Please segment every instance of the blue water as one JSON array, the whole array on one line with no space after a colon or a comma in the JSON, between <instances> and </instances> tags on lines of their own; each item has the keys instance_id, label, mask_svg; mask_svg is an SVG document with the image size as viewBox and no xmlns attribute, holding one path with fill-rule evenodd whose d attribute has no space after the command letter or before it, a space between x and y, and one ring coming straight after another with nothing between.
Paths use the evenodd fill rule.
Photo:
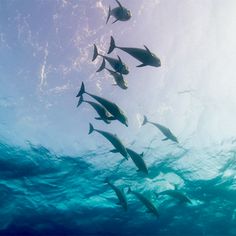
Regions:
<instances>
[{"instance_id":1,"label":"blue water","mask_svg":"<svg viewBox=\"0 0 236 236\"><path fill-rule=\"evenodd\" d=\"M104 148L94 150L75 156L58 155L45 147L35 145L28 143L27 148L12 146L2 142L0 146L0 202L1 206L0 217L0 235L236 235L236 217L235 166L236 144L235 140L229 140L203 150L193 150L170 144L168 151L153 148L153 139L145 153L144 158L147 163L150 174L146 177L137 172L131 160L123 162L119 155L115 157ZM118 205L116 195L104 182L105 177L110 177L111 182L120 187L124 187L126 192L129 186L150 198L158 209L160 215L159 219L147 212L141 203L132 195L127 195L128 203L128 211L126 212ZM174 187L183 192L192 200L192 204L184 204L168 197L156 198L154 192L159 192L166 189L173 189Z\"/></svg>"}]
</instances>

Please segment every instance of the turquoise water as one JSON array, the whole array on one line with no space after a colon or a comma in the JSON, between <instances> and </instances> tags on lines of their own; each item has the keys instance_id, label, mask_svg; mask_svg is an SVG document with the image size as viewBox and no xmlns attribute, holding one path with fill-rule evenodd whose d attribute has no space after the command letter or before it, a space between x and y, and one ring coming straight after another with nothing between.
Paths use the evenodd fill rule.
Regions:
<instances>
[{"instance_id":1,"label":"turquoise water","mask_svg":"<svg viewBox=\"0 0 236 236\"><path fill-rule=\"evenodd\" d=\"M234 175L235 167L235 152L236 144L235 140L228 140L208 149L200 150L190 150L170 144L168 152L152 148L160 141L154 139L146 150L144 157L150 172L148 178L135 171L136 168L131 161L123 161L117 156L112 164L112 154L102 148L83 153L77 156L60 156L41 146L35 146L29 143L25 149L1 143L0 148L0 166L1 216L0 221L1 235L235 235L236 231L235 222L235 179ZM117 199L115 194L104 181L107 176L116 186L124 187L126 192L129 186L152 199L160 214L159 219L147 212L141 203L132 195L127 195L128 209L126 213L121 206L116 205ZM173 189L174 186L186 194L191 200L193 204L185 204L168 197L156 198L154 193L167 189ZM186 163L189 157L199 156L198 160Z\"/></svg>"}]
</instances>

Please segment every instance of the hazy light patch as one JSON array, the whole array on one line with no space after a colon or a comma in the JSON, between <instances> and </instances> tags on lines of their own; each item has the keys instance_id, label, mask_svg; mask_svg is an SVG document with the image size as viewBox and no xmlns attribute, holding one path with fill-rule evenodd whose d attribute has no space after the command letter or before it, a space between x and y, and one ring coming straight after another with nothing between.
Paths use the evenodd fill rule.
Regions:
<instances>
[{"instance_id":1,"label":"hazy light patch","mask_svg":"<svg viewBox=\"0 0 236 236\"><path fill-rule=\"evenodd\" d=\"M68 4L69 0L61 0L62 2L62 7L64 7Z\"/></svg>"},{"instance_id":2,"label":"hazy light patch","mask_svg":"<svg viewBox=\"0 0 236 236\"><path fill-rule=\"evenodd\" d=\"M17 105L17 103L13 101L13 98L1 97L0 98L0 107L9 108Z\"/></svg>"},{"instance_id":3,"label":"hazy light patch","mask_svg":"<svg viewBox=\"0 0 236 236\"><path fill-rule=\"evenodd\" d=\"M231 175L235 175L235 171L233 170L228 169L228 170L225 171L223 175L223 177L227 178L233 176Z\"/></svg>"},{"instance_id":4,"label":"hazy light patch","mask_svg":"<svg viewBox=\"0 0 236 236\"><path fill-rule=\"evenodd\" d=\"M6 35L4 33L0 32L0 48L5 48L5 47L9 49L10 48L8 44L6 39Z\"/></svg>"},{"instance_id":5,"label":"hazy light patch","mask_svg":"<svg viewBox=\"0 0 236 236\"><path fill-rule=\"evenodd\" d=\"M49 90L49 92L60 93L66 90L69 90L70 89L70 85L68 84L66 84L62 86L58 86Z\"/></svg>"},{"instance_id":6,"label":"hazy light patch","mask_svg":"<svg viewBox=\"0 0 236 236\"><path fill-rule=\"evenodd\" d=\"M47 85L47 81L46 80L47 76L46 69L48 54L48 42L44 51L44 59L40 72L40 82L39 87L42 92L43 88L43 87Z\"/></svg>"},{"instance_id":7,"label":"hazy light patch","mask_svg":"<svg viewBox=\"0 0 236 236\"><path fill-rule=\"evenodd\" d=\"M96 3L96 5L97 9L101 10L102 14L103 14L103 18L105 18L106 17L108 13L108 9L107 8L103 3L101 0L98 0Z\"/></svg>"},{"instance_id":8,"label":"hazy light patch","mask_svg":"<svg viewBox=\"0 0 236 236\"><path fill-rule=\"evenodd\" d=\"M136 118L138 125L138 127L141 128L142 127L143 119L143 115L139 113L136 114Z\"/></svg>"},{"instance_id":9,"label":"hazy light patch","mask_svg":"<svg viewBox=\"0 0 236 236\"><path fill-rule=\"evenodd\" d=\"M96 82L96 87L98 88L98 92L101 92L102 90L102 85L101 81L97 79Z\"/></svg>"}]
</instances>

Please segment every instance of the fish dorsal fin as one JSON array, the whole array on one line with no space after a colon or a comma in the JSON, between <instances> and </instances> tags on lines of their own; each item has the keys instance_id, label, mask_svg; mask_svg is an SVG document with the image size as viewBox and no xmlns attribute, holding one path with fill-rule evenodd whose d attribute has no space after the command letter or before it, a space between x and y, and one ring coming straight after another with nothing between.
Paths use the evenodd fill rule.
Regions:
<instances>
[{"instance_id":1,"label":"fish dorsal fin","mask_svg":"<svg viewBox=\"0 0 236 236\"><path fill-rule=\"evenodd\" d=\"M123 64L123 63L120 57L117 55L118 59L121 64Z\"/></svg>"},{"instance_id":2,"label":"fish dorsal fin","mask_svg":"<svg viewBox=\"0 0 236 236\"><path fill-rule=\"evenodd\" d=\"M143 159L144 153L144 152L143 151L140 155Z\"/></svg>"},{"instance_id":3,"label":"fish dorsal fin","mask_svg":"<svg viewBox=\"0 0 236 236\"><path fill-rule=\"evenodd\" d=\"M116 1L119 6L119 7L123 9L123 7L119 1L117 0Z\"/></svg>"},{"instance_id":4,"label":"fish dorsal fin","mask_svg":"<svg viewBox=\"0 0 236 236\"><path fill-rule=\"evenodd\" d=\"M145 48L148 53L152 55L151 51L149 50L147 46L144 45Z\"/></svg>"}]
</instances>

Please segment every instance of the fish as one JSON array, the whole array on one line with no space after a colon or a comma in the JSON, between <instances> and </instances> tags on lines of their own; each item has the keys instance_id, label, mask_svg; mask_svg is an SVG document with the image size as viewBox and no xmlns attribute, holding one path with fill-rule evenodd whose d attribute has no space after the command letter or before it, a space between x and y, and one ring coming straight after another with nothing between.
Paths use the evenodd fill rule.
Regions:
<instances>
[{"instance_id":1,"label":"fish","mask_svg":"<svg viewBox=\"0 0 236 236\"><path fill-rule=\"evenodd\" d=\"M162 139L162 141L171 140L174 142L178 143L178 140L173 134L170 130L170 129L164 126L157 123L152 122L148 121L147 117L145 116L144 115L144 120L142 124L142 126L148 123L153 125L157 127L163 134L164 136L165 134L166 138Z\"/></svg>"},{"instance_id":2,"label":"fish","mask_svg":"<svg viewBox=\"0 0 236 236\"><path fill-rule=\"evenodd\" d=\"M120 49L124 51L142 63L136 67L152 66L155 67L159 67L161 66L161 62L159 58L147 48L148 47L144 45L145 49L136 48L124 47L120 47L116 46L114 38L111 35L110 46L108 51L108 55L109 54L116 48Z\"/></svg>"},{"instance_id":3,"label":"fish","mask_svg":"<svg viewBox=\"0 0 236 236\"><path fill-rule=\"evenodd\" d=\"M128 160L128 153L125 147L121 141L117 136L117 135L109 133L109 132L104 131L96 129L95 130L93 126L90 122L89 125L89 133L87 134L90 134L95 131L104 136L115 148L109 152L117 153L117 152L119 153Z\"/></svg>"},{"instance_id":4,"label":"fish","mask_svg":"<svg viewBox=\"0 0 236 236\"><path fill-rule=\"evenodd\" d=\"M100 67L96 72L99 72L106 68L106 60L114 70L119 73L126 75L129 73L129 69L127 65L123 62L119 56L118 57L117 55L118 59L113 58L99 54L98 51L97 47L94 43L94 52L92 60L93 61L98 57L96 56L101 56L103 59L102 63Z\"/></svg>"},{"instance_id":5,"label":"fish","mask_svg":"<svg viewBox=\"0 0 236 236\"><path fill-rule=\"evenodd\" d=\"M105 68L113 77L116 83L117 84L113 84L119 86L120 88L126 90L128 88L127 83L127 81L125 81L122 74L115 71L113 71L107 68Z\"/></svg>"},{"instance_id":6,"label":"fish","mask_svg":"<svg viewBox=\"0 0 236 236\"><path fill-rule=\"evenodd\" d=\"M96 111L98 113L99 117L95 117L96 120L101 120L105 122L106 124L110 124L112 119L113 118L114 118L103 106L97 103L90 101L85 100L83 99L83 95L81 95L77 107L79 107L83 102L91 105Z\"/></svg>"},{"instance_id":7,"label":"fish","mask_svg":"<svg viewBox=\"0 0 236 236\"><path fill-rule=\"evenodd\" d=\"M93 98L97 101L103 106L105 107L105 109L114 117L109 118L108 121L109 119L113 120L115 119L119 121L127 127L128 127L128 119L123 111L114 103L106 99L92 94L85 91L85 87L83 82L82 82L80 90L76 97L79 97L85 93Z\"/></svg>"},{"instance_id":8,"label":"fish","mask_svg":"<svg viewBox=\"0 0 236 236\"><path fill-rule=\"evenodd\" d=\"M123 189L121 189L117 187L108 180L108 178L106 178L105 183L107 183L112 189L116 194L118 198L119 202L118 201L117 205L121 205L124 209L126 212L128 208L128 206L126 196Z\"/></svg>"},{"instance_id":9,"label":"fish","mask_svg":"<svg viewBox=\"0 0 236 236\"><path fill-rule=\"evenodd\" d=\"M112 10L110 6L109 5L109 10L107 18L106 23L107 24L110 18L110 16L112 16L116 19L115 20L112 24L113 24L118 21L127 21L131 18L132 14L131 16L131 11L122 6L120 2L117 0L116 1L119 6L113 9Z\"/></svg>"},{"instance_id":10,"label":"fish","mask_svg":"<svg viewBox=\"0 0 236 236\"><path fill-rule=\"evenodd\" d=\"M190 203L190 204L192 203L190 199L181 192L176 190L165 190L167 191L163 191L159 193L156 193L156 195L157 197L161 195L168 195L177 199L181 201L182 202Z\"/></svg>"},{"instance_id":11,"label":"fish","mask_svg":"<svg viewBox=\"0 0 236 236\"><path fill-rule=\"evenodd\" d=\"M138 171L140 171L146 174L148 174L148 170L146 165L142 157L143 157L143 153L141 154L139 154L132 150L128 148L126 148L127 151L129 155L135 164L138 168L137 172Z\"/></svg>"},{"instance_id":12,"label":"fish","mask_svg":"<svg viewBox=\"0 0 236 236\"><path fill-rule=\"evenodd\" d=\"M147 211L148 213L152 213L153 214L157 217L159 217L159 214L157 209L153 203L146 197L138 192L134 191L133 192L129 186L128 192L126 193L130 194L131 193L135 195L145 206L148 210Z\"/></svg>"}]
</instances>

